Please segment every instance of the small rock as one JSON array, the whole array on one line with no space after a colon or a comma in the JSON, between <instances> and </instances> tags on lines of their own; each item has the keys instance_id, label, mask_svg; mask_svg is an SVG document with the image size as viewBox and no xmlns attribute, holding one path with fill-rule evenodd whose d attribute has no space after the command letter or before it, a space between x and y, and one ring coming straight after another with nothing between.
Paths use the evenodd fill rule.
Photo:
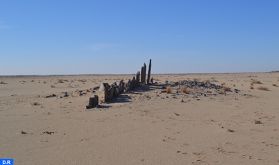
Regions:
<instances>
[{"instance_id":1,"label":"small rock","mask_svg":"<svg viewBox=\"0 0 279 165\"><path fill-rule=\"evenodd\" d=\"M264 124L259 120L255 120L255 124Z\"/></svg>"},{"instance_id":2,"label":"small rock","mask_svg":"<svg viewBox=\"0 0 279 165\"><path fill-rule=\"evenodd\" d=\"M41 134L46 134L51 135L55 133L52 131L45 131Z\"/></svg>"},{"instance_id":3,"label":"small rock","mask_svg":"<svg viewBox=\"0 0 279 165\"><path fill-rule=\"evenodd\" d=\"M68 92L64 92L64 97L68 97L69 96Z\"/></svg>"},{"instance_id":4,"label":"small rock","mask_svg":"<svg viewBox=\"0 0 279 165\"><path fill-rule=\"evenodd\" d=\"M229 129L227 131L232 133L236 131L235 130Z\"/></svg>"},{"instance_id":5,"label":"small rock","mask_svg":"<svg viewBox=\"0 0 279 165\"><path fill-rule=\"evenodd\" d=\"M28 133L22 130L21 133L22 134L26 134Z\"/></svg>"},{"instance_id":6,"label":"small rock","mask_svg":"<svg viewBox=\"0 0 279 165\"><path fill-rule=\"evenodd\" d=\"M37 102L35 102L31 104L34 106L37 106L41 104Z\"/></svg>"},{"instance_id":7,"label":"small rock","mask_svg":"<svg viewBox=\"0 0 279 165\"><path fill-rule=\"evenodd\" d=\"M56 97L56 95L54 94L52 94L45 97L46 98Z\"/></svg>"}]
</instances>

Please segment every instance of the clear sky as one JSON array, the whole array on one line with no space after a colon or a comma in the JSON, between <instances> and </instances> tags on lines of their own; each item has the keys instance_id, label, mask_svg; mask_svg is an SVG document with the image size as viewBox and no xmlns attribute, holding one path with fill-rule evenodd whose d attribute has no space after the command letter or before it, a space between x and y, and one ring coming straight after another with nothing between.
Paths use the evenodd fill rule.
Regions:
<instances>
[{"instance_id":1,"label":"clear sky","mask_svg":"<svg viewBox=\"0 0 279 165\"><path fill-rule=\"evenodd\" d=\"M0 75L23 74L83 74L106 73L135 73L149 58L153 59L153 71L157 73L182 73L205 72L247 72L279 70L279 0L273 0L97 0L0 0Z\"/></svg>"}]
</instances>

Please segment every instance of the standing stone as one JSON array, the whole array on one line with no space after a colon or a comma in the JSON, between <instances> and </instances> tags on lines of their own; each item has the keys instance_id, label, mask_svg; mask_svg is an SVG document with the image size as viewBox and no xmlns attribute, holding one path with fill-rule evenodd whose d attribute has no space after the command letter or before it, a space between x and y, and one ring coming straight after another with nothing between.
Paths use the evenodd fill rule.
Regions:
<instances>
[{"instance_id":1,"label":"standing stone","mask_svg":"<svg viewBox=\"0 0 279 165\"><path fill-rule=\"evenodd\" d=\"M109 93L110 85L107 83L102 83L100 86L98 93L97 91L99 98L100 96L99 102L100 100L100 103L108 102L109 100Z\"/></svg>"},{"instance_id":2,"label":"standing stone","mask_svg":"<svg viewBox=\"0 0 279 165\"><path fill-rule=\"evenodd\" d=\"M99 99L97 95L94 95L94 97L90 97L89 99L89 103L86 107L86 109L94 108L98 106L99 104Z\"/></svg>"},{"instance_id":3,"label":"standing stone","mask_svg":"<svg viewBox=\"0 0 279 165\"><path fill-rule=\"evenodd\" d=\"M112 84L109 90L108 95L109 96L107 102L113 101L111 100L114 98L115 94L115 86L113 85Z\"/></svg>"},{"instance_id":4,"label":"standing stone","mask_svg":"<svg viewBox=\"0 0 279 165\"><path fill-rule=\"evenodd\" d=\"M139 82L143 83L143 77L144 67L142 65L141 70L141 76L140 74L141 78L141 81Z\"/></svg>"},{"instance_id":5,"label":"standing stone","mask_svg":"<svg viewBox=\"0 0 279 165\"><path fill-rule=\"evenodd\" d=\"M146 84L146 65L144 62L144 65L141 70L141 82L142 84Z\"/></svg>"},{"instance_id":6,"label":"standing stone","mask_svg":"<svg viewBox=\"0 0 279 165\"><path fill-rule=\"evenodd\" d=\"M136 78L134 76L131 82L131 88L132 90L136 88Z\"/></svg>"},{"instance_id":7,"label":"standing stone","mask_svg":"<svg viewBox=\"0 0 279 165\"><path fill-rule=\"evenodd\" d=\"M140 82L140 72L138 71L136 75L136 85L138 86Z\"/></svg>"},{"instance_id":8,"label":"standing stone","mask_svg":"<svg viewBox=\"0 0 279 165\"><path fill-rule=\"evenodd\" d=\"M117 83L116 82L112 84L112 87L114 88L113 91L112 97L113 95L112 99L115 97L117 97L119 93L119 89Z\"/></svg>"},{"instance_id":9,"label":"standing stone","mask_svg":"<svg viewBox=\"0 0 279 165\"><path fill-rule=\"evenodd\" d=\"M126 84L125 83L125 88L124 92L126 92L130 91L131 82L130 78Z\"/></svg>"},{"instance_id":10,"label":"standing stone","mask_svg":"<svg viewBox=\"0 0 279 165\"><path fill-rule=\"evenodd\" d=\"M151 58L149 62L148 75L147 80L147 84L150 84L150 80L151 72L151 60L152 62Z\"/></svg>"},{"instance_id":11,"label":"standing stone","mask_svg":"<svg viewBox=\"0 0 279 165\"><path fill-rule=\"evenodd\" d=\"M115 91L115 97L118 97L120 94L120 90L119 86L116 86L115 89L114 93Z\"/></svg>"},{"instance_id":12,"label":"standing stone","mask_svg":"<svg viewBox=\"0 0 279 165\"><path fill-rule=\"evenodd\" d=\"M123 80L122 79L119 83L119 91L121 95L124 91L125 85L125 84Z\"/></svg>"}]
</instances>

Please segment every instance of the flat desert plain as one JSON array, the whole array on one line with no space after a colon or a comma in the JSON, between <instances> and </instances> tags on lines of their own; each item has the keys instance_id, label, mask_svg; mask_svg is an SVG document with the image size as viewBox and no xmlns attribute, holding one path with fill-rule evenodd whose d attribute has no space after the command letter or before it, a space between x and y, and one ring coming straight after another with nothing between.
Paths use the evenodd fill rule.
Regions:
<instances>
[{"instance_id":1,"label":"flat desert plain","mask_svg":"<svg viewBox=\"0 0 279 165\"><path fill-rule=\"evenodd\" d=\"M15 158L15 165L135 165L139 164L154 165L183 165L187 164L204 165L235 165L240 164L261 165L265 164L272 165L279 164L279 73L242 73L240 74L196 74L174 75L153 75L155 82L161 83L185 80L208 81L231 88L233 92L226 92L214 95L206 94L197 96L188 92L179 92L175 87L167 93L157 86L148 90L139 90L135 92L125 93L112 103L107 104L101 108L87 110L85 107L94 87L99 86L101 82L113 83L122 79L127 80L132 75L108 75L54 76L0 77L0 157ZM234 93L234 89L241 90Z\"/></svg>"}]
</instances>

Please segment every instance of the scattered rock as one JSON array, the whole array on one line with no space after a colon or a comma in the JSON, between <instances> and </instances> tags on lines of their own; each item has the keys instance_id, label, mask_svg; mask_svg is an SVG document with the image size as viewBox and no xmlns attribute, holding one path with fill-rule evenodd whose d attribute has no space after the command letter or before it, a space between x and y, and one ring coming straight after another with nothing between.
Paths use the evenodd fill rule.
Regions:
<instances>
[{"instance_id":1,"label":"scattered rock","mask_svg":"<svg viewBox=\"0 0 279 165\"><path fill-rule=\"evenodd\" d=\"M52 94L45 97L46 98L56 97L58 95Z\"/></svg>"},{"instance_id":2,"label":"scattered rock","mask_svg":"<svg viewBox=\"0 0 279 165\"><path fill-rule=\"evenodd\" d=\"M50 131L46 131L42 132L42 134L46 134L51 135L55 133L56 132Z\"/></svg>"},{"instance_id":3,"label":"scattered rock","mask_svg":"<svg viewBox=\"0 0 279 165\"><path fill-rule=\"evenodd\" d=\"M264 124L259 120L255 120L255 122L253 123L258 124Z\"/></svg>"},{"instance_id":4,"label":"scattered rock","mask_svg":"<svg viewBox=\"0 0 279 165\"><path fill-rule=\"evenodd\" d=\"M227 129L227 131L232 133L236 131L235 130L229 129Z\"/></svg>"},{"instance_id":5,"label":"scattered rock","mask_svg":"<svg viewBox=\"0 0 279 165\"><path fill-rule=\"evenodd\" d=\"M183 85L185 87L192 88L197 87L211 89L219 89L223 88L222 86L211 83L209 81L201 82L200 82L196 80L192 81L188 80L182 80L184 81L180 81L179 80L178 85Z\"/></svg>"},{"instance_id":6,"label":"scattered rock","mask_svg":"<svg viewBox=\"0 0 279 165\"><path fill-rule=\"evenodd\" d=\"M37 106L42 105L40 103L36 102L32 103L33 106Z\"/></svg>"},{"instance_id":7,"label":"scattered rock","mask_svg":"<svg viewBox=\"0 0 279 165\"><path fill-rule=\"evenodd\" d=\"M68 82L68 80L59 79L57 82L57 83L61 83Z\"/></svg>"},{"instance_id":8,"label":"scattered rock","mask_svg":"<svg viewBox=\"0 0 279 165\"><path fill-rule=\"evenodd\" d=\"M81 79L77 81L84 83L88 81L85 79Z\"/></svg>"},{"instance_id":9,"label":"scattered rock","mask_svg":"<svg viewBox=\"0 0 279 165\"><path fill-rule=\"evenodd\" d=\"M28 134L28 133L22 130L21 133L22 134Z\"/></svg>"},{"instance_id":10,"label":"scattered rock","mask_svg":"<svg viewBox=\"0 0 279 165\"><path fill-rule=\"evenodd\" d=\"M68 92L64 92L64 96L62 97L69 97L69 96Z\"/></svg>"},{"instance_id":11,"label":"scattered rock","mask_svg":"<svg viewBox=\"0 0 279 165\"><path fill-rule=\"evenodd\" d=\"M6 82L2 81L0 81L0 84L8 84Z\"/></svg>"}]
</instances>

